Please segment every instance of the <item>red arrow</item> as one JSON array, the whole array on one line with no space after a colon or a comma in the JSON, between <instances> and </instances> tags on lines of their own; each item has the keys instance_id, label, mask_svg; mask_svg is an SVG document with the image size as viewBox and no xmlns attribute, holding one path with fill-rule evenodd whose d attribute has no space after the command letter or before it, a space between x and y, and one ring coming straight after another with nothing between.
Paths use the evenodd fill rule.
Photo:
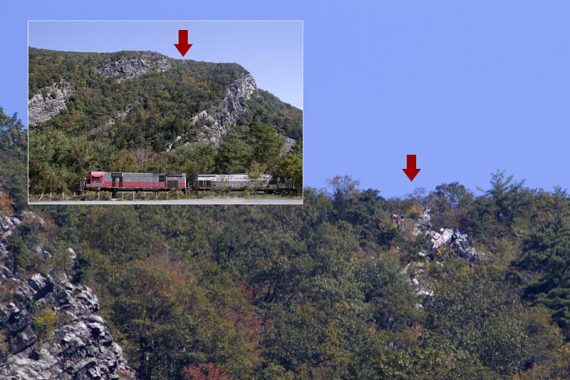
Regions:
<instances>
[{"instance_id":1,"label":"red arrow","mask_svg":"<svg viewBox=\"0 0 570 380\"><path fill-rule=\"evenodd\" d=\"M179 30L178 33L178 43L173 45L178 49L178 50L182 56L186 56L184 55L189 51L192 46L193 45L188 43L188 30Z\"/></svg>"},{"instance_id":2,"label":"red arrow","mask_svg":"<svg viewBox=\"0 0 570 380\"><path fill-rule=\"evenodd\" d=\"M401 170L403 170L403 171L412 182L414 179L420 171L421 169L417 168L416 159L416 155L414 154L408 154L407 157L407 167Z\"/></svg>"}]
</instances>

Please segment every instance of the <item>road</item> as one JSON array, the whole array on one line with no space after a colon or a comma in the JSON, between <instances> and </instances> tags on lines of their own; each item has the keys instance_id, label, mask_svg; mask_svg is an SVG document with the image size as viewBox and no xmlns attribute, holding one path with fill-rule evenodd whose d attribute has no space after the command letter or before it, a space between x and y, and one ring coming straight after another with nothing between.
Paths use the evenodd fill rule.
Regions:
<instances>
[{"instance_id":1,"label":"road","mask_svg":"<svg viewBox=\"0 0 570 380\"><path fill-rule=\"evenodd\" d=\"M204 198L202 199L188 199L166 200L141 200L129 201L125 200L85 201L37 201L29 202L30 205L302 205L304 201L300 198Z\"/></svg>"}]
</instances>

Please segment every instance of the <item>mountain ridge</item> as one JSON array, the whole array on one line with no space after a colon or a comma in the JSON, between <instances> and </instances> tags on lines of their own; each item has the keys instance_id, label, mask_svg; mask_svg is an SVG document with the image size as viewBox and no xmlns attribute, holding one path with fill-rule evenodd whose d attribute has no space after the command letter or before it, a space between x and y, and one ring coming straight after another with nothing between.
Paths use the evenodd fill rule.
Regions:
<instances>
[{"instance_id":1,"label":"mountain ridge","mask_svg":"<svg viewBox=\"0 0 570 380\"><path fill-rule=\"evenodd\" d=\"M234 172L257 171L261 168L270 174L276 174L279 164L291 151L301 158L302 122L302 111L284 102L269 92L258 88L252 75L243 67L235 63L215 63L173 59L156 52L142 51L125 51L110 53L79 53L30 48L29 83L30 167L31 191L37 194L55 191L76 191L80 179L88 170L143 171ZM274 149L269 150L253 134L259 123ZM57 152L51 149L54 141L63 141L66 152ZM49 183L53 176L64 179L58 184ZM209 160L200 160L205 149L208 153ZM273 153L254 154L262 150ZM191 161L186 164L179 161Z\"/></svg>"}]
</instances>

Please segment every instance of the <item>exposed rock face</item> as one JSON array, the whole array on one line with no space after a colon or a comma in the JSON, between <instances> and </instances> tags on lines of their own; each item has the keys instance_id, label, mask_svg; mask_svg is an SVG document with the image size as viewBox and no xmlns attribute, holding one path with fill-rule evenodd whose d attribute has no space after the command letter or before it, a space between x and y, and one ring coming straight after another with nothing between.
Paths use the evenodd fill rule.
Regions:
<instances>
[{"instance_id":1,"label":"exposed rock face","mask_svg":"<svg viewBox=\"0 0 570 380\"><path fill-rule=\"evenodd\" d=\"M410 282L414 287L418 296L429 297L434 296L434 292L430 289L430 278L424 269L427 263L434 260L436 265L444 265L444 257L455 257L473 264L479 263L484 256L484 254L478 251L473 247L469 237L456 229L442 228L438 231L432 230L430 212L429 208L419 217L417 221L409 220L393 214L392 218L400 228L409 228L414 236L424 235L429 239L428 247L418 252L421 260L409 263L402 272L409 276ZM421 308L421 303L417 305Z\"/></svg>"},{"instance_id":2,"label":"exposed rock face","mask_svg":"<svg viewBox=\"0 0 570 380\"><path fill-rule=\"evenodd\" d=\"M468 236L456 229L442 228L438 231L433 230L430 222L431 218L429 214L429 209L422 214L414 224L413 231L413 236L424 235L430 239L431 247L418 253L422 257L427 257L433 259L439 256L446 255L451 256L465 260L471 263L476 263L482 258L483 254L477 251L473 246Z\"/></svg>"},{"instance_id":3,"label":"exposed rock face","mask_svg":"<svg viewBox=\"0 0 570 380\"><path fill-rule=\"evenodd\" d=\"M245 109L247 101L250 99L257 87L254 78L248 73L243 73L239 78L230 85L226 91L226 94L221 103L218 118L220 125L225 126L232 126L236 124L241 114Z\"/></svg>"},{"instance_id":4,"label":"exposed rock face","mask_svg":"<svg viewBox=\"0 0 570 380\"><path fill-rule=\"evenodd\" d=\"M440 232L429 231L434 250L438 250L442 248L448 251L454 256L468 261L471 263L477 262L480 258L480 254L472 245L467 235L462 233L457 230L445 228L441 228Z\"/></svg>"},{"instance_id":5,"label":"exposed rock face","mask_svg":"<svg viewBox=\"0 0 570 380\"><path fill-rule=\"evenodd\" d=\"M34 126L46 122L58 114L63 110L67 110L66 101L71 97L72 92L70 83L63 80L54 84L43 88L29 100L28 104L29 116L29 125Z\"/></svg>"},{"instance_id":6,"label":"exposed rock face","mask_svg":"<svg viewBox=\"0 0 570 380\"><path fill-rule=\"evenodd\" d=\"M167 148L168 152L178 145L195 142L212 144L218 146L220 139L227 133L229 129L237 124L240 116L246 108L247 102L251 97L257 88L254 78L248 73L242 73L239 78L232 83L226 90L226 93L217 109L201 111L192 118L191 123L198 128L198 132L191 138L188 136L178 136Z\"/></svg>"},{"instance_id":7,"label":"exposed rock face","mask_svg":"<svg viewBox=\"0 0 570 380\"><path fill-rule=\"evenodd\" d=\"M285 136L284 145L284 152L287 153L296 145L297 141L295 139Z\"/></svg>"},{"instance_id":8,"label":"exposed rock face","mask_svg":"<svg viewBox=\"0 0 570 380\"><path fill-rule=\"evenodd\" d=\"M167 71L171 69L171 65L167 58L159 54L147 53L138 57L128 58L122 58L108 63L96 69L96 73L106 78L115 78L120 81L136 78L146 74L149 72L157 72L159 73Z\"/></svg>"},{"instance_id":9,"label":"exposed rock face","mask_svg":"<svg viewBox=\"0 0 570 380\"><path fill-rule=\"evenodd\" d=\"M63 271L46 274L37 273L27 276L12 272L6 238L1 238L0 243L0 379L134 379L135 375L126 362L121 347L114 342L103 319L95 314L100 307L97 298L87 286L71 281ZM0 211L0 229L5 232L12 232L19 223L45 223L42 218L29 211L20 217L9 217ZM41 313L52 316L53 324L48 331L38 331ZM70 247L66 252L72 262L75 258L75 253ZM38 246L36 252L40 254L49 255L47 251Z\"/></svg>"}]
</instances>

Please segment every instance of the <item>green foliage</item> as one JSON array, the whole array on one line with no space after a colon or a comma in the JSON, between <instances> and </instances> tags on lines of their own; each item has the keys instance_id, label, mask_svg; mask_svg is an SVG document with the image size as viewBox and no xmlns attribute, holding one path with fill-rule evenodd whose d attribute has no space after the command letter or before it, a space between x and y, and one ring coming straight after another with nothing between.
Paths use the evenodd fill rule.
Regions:
<instances>
[{"instance_id":1,"label":"green foliage","mask_svg":"<svg viewBox=\"0 0 570 380\"><path fill-rule=\"evenodd\" d=\"M440 379L491 380L498 380L502 378L479 361L473 356L463 351L447 350L440 350L432 348L417 349L389 352L373 362L370 368L363 368L358 377L362 378L407 380Z\"/></svg>"},{"instance_id":2,"label":"green foliage","mask_svg":"<svg viewBox=\"0 0 570 380\"><path fill-rule=\"evenodd\" d=\"M284 183L291 186L299 192L302 188L302 182L303 168L302 159L299 154L292 154L290 153L285 156L277 169L276 174L278 179Z\"/></svg>"},{"instance_id":3,"label":"green foliage","mask_svg":"<svg viewBox=\"0 0 570 380\"><path fill-rule=\"evenodd\" d=\"M256 123L249 126L248 136L249 138L249 143L252 148L252 160L256 162L265 164L270 172L274 172L281 158L284 142L283 138L272 128L265 124Z\"/></svg>"},{"instance_id":4,"label":"green foliage","mask_svg":"<svg viewBox=\"0 0 570 380\"><path fill-rule=\"evenodd\" d=\"M26 178L22 174L26 172L27 142L26 134L22 123L18 120L17 115L10 117L4 114L3 110L0 106L0 184L4 185L10 198L20 210L27 202Z\"/></svg>"},{"instance_id":5,"label":"green foliage","mask_svg":"<svg viewBox=\"0 0 570 380\"><path fill-rule=\"evenodd\" d=\"M242 118L244 124L261 123L268 125L275 126L281 134L297 140L302 140L302 111L288 104L282 102L278 98L266 91L262 90L257 90L253 95Z\"/></svg>"},{"instance_id":6,"label":"green foliage","mask_svg":"<svg viewBox=\"0 0 570 380\"><path fill-rule=\"evenodd\" d=\"M535 232L524 241L522 257L517 261L517 267L526 270L530 270L540 273L539 277L530 281L525 290L525 296L532 301L544 304L552 311L552 316L565 333L566 337L570 339L570 272L568 268L570 261L570 204L566 193L562 191L557 191L550 200L548 215L540 224Z\"/></svg>"},{"instance_id":7,"label":"green foliage","mask_svg":"<svg viewBox=\"0 0 570 380\"><path fill-rule=\"evenodd\" d=\"M363 268L362 280L365 287L365 297L366 301L371 307L371 315L379 329L395 332L403 331L409 326L421 323L423 316L422 310L417 307L418 300L408 280L401 272L401 267L398 258L388 253L386 257L371 266Z\"/></svg>"},{"instance_id":8,"label":"green foliage","mask_svg":"<svg viewBox=\"0 0 570 380\"><path fill-rule=\"evenodd\" d=\"M429 205L432 225L436 231L440 228L459 228L461 220L465 218L464 214L470 207L474 199L474 195L461 184L455 182L448 184L443 184L436 186L435 191L430 194Z\"/></svg>"},{"instance_id":9,"label":"green foliage","mask_svg":"<svg viewBox=\"0 0 570 380\"><path fill-rule=\"evenodd\" d=\"M0 330L0 359L2 359L7 356L9 349L8 339L7 338L3 331Z\"/></svg>"},{"instance_id":10,"label":"green foliage","mask_svg":"<svg viewBox=\"0 0 570 380\"><path fill-rule=\"evenodd\" d=\"M418 309L419 300L402 269L425 241L408 241L389 216L396 210L406 215L422 211L416 202L407 200L385 200L372 190L360 191L352 179L339 179L333 196L307 189L304 208L207 208L190 211L186 208L95 208L82 211L79 237L88 244L89 276L101 288L97 291L106 301L103 306L132 362L144 379L151 373L167 377L182 376L185 367L193 373L211 363L222 373L243 378L255 373L264 378L465 378L498 379L541 365L560 368L559 350L562 340L547 311L521 303L519 286L506 280L510 266L489 264L470 267L461 261L448 259L443 267L434 264L430 271L436 296ZM449 220L465 218L479 200L454 185L424 199L447 204L441 214L451 216L450 210L459 210ZM538 218L549 206L541 199L541 206L529 205L537 210L529 218ZM503 238L503 232L487 238L492 241ZM111 228L117 234L93 233ZM514 248L519 237L513 237Z\"/></svg>"},{"instance_id":11,"label":"green foliage","mask_svg":"<svg viewBox=\"0 0 570 380\"><path fill-rule=\"evenodd\" d=\"M443 349L451 348L468 352L497 372L503 375L510 375L530 360L531 337L524 327L524 310L513 290L500 291L499 286L505 288L507 284L501 284L492 278L493 274L491 270L483 271L460 266L457 271L445 273L435 289L436 296L426 307L427 318L426 323L427 330L425 341L428 346Z\"/></svg>"},{"instance_id":12,"label":"green foliage","mask_svg":"<svg viewBox=\"0 0 570 380\"><path fill-rule=\"evenodd\" d=\"M251 147L247 144L248 143L237 137L231 136L230 137L223 139L220 144L215 160L215 169L217 173L241 173L246 172L250 162L252 161L252 154Z\"/></svg>"},{"instance_id":13,"label":"green foliage","mask_svg":"<svg viewBox=\"0 0 570 380\"><path fill-rule=\"evenodd\" d=\"M39 265L39 261L30 254L31 250L39 243L38 234L39 230L37 224L21 224L12 232L14 232L7 244L9 255L7 260L11 265L11 270L15 273L19 273L24 272Z\"/></svg>"},{"instance_id":14,"label":"green foliage","mask_svg":"<svg viewBox=\"0 0 570 380\"><path fill-rule=\"evenodd\" d=\"M39 342L45 342L48 337L54 332L58 319L57 313L53 311L50 307L46 307L35 315L32 325L33 329L37 336Z\"/></svg>"},{"instance_id":15,"label":"green foliage","mask_svg":"<svg viewBox=\"0 0 570 380\"><path fill-rule=\"evenodd\" d=\"M239 378L248 377L256 363L255 354L248 346L249 336L234 325L234 321L223 314L225 309L211 301L204 286L181 265L163 256L154 256L146 260L132 262L129 267L120 269L113 277L115 279L111 289L114 299L111 308L113 312L111 319L121 330L129 341L137 344L127 346L131 355L140 357L138 371L143 379L155 376L162 378L175 378L181 375L182 368L186 363L198 364L213 361L222 364L228 373Z\"/></svg>"},{"instance_id":16,"label":"green foliage","mask_svg":"<svg viewBox=\"0 0 570 380\"><path fill-rule=\"evenodd\" d=\"M483 244L490 245L499 238L511 237L517 233L517 223L528 214L532 206L532 192L523 187L524 181L515 182L513 176L508 176L503 171L499 171L492 174L491 182L491 188L484 193L484 196L477 198L470 207L466 207L466 211L462 215L459 225L462 230L468 233Z\"/></svg>"}]
</instances>

